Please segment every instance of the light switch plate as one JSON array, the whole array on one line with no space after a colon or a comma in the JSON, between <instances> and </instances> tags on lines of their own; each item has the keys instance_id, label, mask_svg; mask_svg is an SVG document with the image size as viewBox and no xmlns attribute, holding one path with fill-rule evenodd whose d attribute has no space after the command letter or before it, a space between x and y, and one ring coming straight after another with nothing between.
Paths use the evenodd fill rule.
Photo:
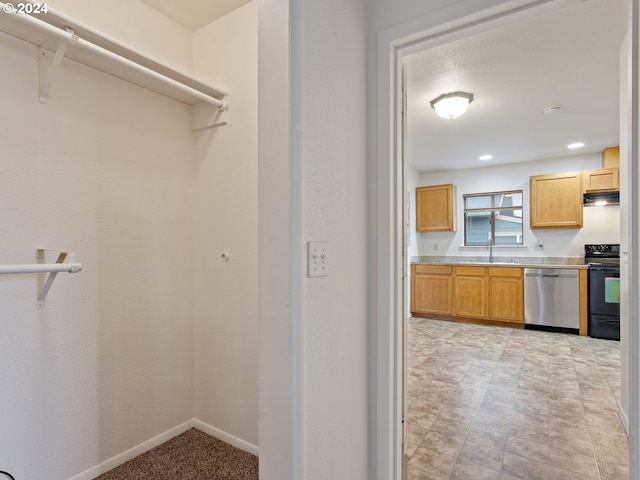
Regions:
<instances>
[{"instance_id":1,"label":"light switch plate","mask_svg":"<svg viewBox=\"0 0 640 480\"><path fill-rule=\"evenodd\" d=\"M309 278L327 276L328 274L328 258L329 254L328 249L328 242L324 241L308 241L308 247L307 256L308 276Z\"/></svg>"}]
</instances>

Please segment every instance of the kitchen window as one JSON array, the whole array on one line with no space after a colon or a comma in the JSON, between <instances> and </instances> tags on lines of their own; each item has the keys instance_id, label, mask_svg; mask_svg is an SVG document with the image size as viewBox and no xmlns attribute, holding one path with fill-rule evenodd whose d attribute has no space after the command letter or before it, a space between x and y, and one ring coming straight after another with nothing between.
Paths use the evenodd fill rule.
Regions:
<instances>
[{"instance_id":1,"label":"kitchen window","mask_svg":"<svg viewBox=\"0 0 640 480\"><path fill-rule=\"evenodd\" d=\"M490 239L494 240L494 245L507 246L514 246L523 245L523 197L522 190L487 193L471 194L463 195L464 205L464 233L466 246L485 246Z\"/></svg>"}]
</instances>

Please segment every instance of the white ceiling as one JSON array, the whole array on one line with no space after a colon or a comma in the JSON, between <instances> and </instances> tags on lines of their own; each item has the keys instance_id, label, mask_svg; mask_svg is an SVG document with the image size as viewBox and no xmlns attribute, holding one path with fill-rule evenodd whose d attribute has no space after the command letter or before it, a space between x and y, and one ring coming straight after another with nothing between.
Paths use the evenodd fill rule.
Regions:
<instances>
[{"instance_id":1,"label":"white ceiling","mask_svg":"<svg viewBox=\"0 0 640 480\"><path fill-rule=\"evenodd\" d=\"M601 152L606 146L619 145L619 49L627 27L626 0L583 0L582 3L430 49L407 58L407 133L406 162L420 172L449 170L561 157L579 154L565 149L568 143L582 141L586 145L578 153ZM464 116L450 120L439 118L428 103L441 94L457 90L473 93L475 97ZM542 110L549 106L560 106L559 114L545 117ZM491 153L495 159L481 163L478 156Z\"/></svg>"},{"instance_id":2,"label":"white ceiling","mask_svg":"<svg viewBox=\"0 0 640 480\"><path fill-rule=\"evenodd\" d=\"M212 22L238 8L246 4L252 0L183 0L179 1L173 0L140 0L188 29L194 31Z\"/></svg>"}]
</instances>

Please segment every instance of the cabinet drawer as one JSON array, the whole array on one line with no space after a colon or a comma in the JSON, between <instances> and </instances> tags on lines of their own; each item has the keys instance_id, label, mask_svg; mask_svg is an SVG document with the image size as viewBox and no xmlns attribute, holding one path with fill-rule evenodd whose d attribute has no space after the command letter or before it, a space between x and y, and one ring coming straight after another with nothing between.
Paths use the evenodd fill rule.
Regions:
<instances>
[{"instance_id":1,"label":"cabinet drawer","mask_svg":"<svg viewBox=\"0 0 640 480\"><path fill-rule=\"evenodd\" d=\"M451 275L453 267L449 265L414 265L416 275L417 274L426 274L447 275Z\"/></svg>"},{"instance_id":2,"label":"cabinet drawer","mask_svg":"<svg viewBox=\"0 0 640 480\"><path fill-rule=\"evenodd\" d=\"M491 277L495 276L506 277L522 277L523 271L523 267L489 267L488 271L488 275Z\"/></svg>"},{"instance_id":3,"label":"cabinet drawer","mask_svg":"<svg viewBox=\"0 0 640 480\"><path fill-rule=\"evenodd\" d=\"M475 266L455 266L455 275L474 276L485 276L485 267Z\"/></svg>"}]
</instances>

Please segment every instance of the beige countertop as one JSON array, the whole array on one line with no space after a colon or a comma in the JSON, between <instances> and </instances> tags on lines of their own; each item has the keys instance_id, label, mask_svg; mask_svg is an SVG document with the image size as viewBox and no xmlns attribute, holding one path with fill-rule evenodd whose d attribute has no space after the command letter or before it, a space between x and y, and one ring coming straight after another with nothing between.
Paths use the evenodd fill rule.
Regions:
<instances>
[{"instance_id":1,"label":"beige countertop","mask_svg":"<svg viewBox=\"0 0 640 480\"><path fill-rule=\"evenodd\" d=\"M455 262L423 261L418 262L412 262L412 264L421 265L438 265L461 266L481 266L485 267L489 266L500 267L540 268L588 269L588 265L570 264L531 263L498 262L491 263L487 261L471 261L467 262L461 261Z\"/></svg>"}]
</instances>

